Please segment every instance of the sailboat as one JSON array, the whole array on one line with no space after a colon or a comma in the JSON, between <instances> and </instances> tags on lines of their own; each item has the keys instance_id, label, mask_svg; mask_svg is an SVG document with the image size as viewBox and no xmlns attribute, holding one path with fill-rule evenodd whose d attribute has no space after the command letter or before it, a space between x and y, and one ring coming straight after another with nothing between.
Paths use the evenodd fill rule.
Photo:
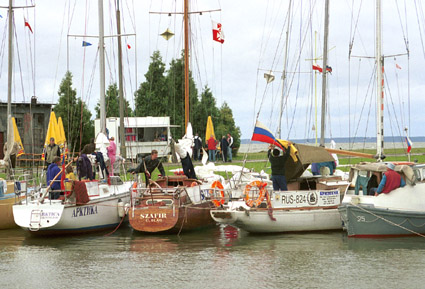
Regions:
<instances>
[{"instance_id":1,"label":"sailboat","mask_svg":"<svg viewBox=\"0 0 425 289\"><path fill-rule=\"evenodd\" d=\"M381 54L381 0L376 0L376 33L377 37L376 46L377 79L377 124L377 153L378 163L366 163L357 165L352 168L350 174L350 180L355 189L346 194L339 209L348 237L392 237L412 235L424 236L425 232L425 164L401 163L393 162L395 169L407 183L404 187L398 188L388 193L382 193L377 196L368 196L369 187L377 187L387 168L388 162L382 162L383 156L383 107L382 103L383 87L382 81L383 77L383 58Z\"/></svg>"},{"instance_id":2,"label":"sailboat","mask_svg":"<svg viewBox=\"0 0 425 289\"><path fill-rule=\"evenodd\" d=\"M334 162L333 156L323 147L315 147L298 144L291 144L275 138L269 129L257 120L252 140L263 141L287 149L291 148L291 155L285 164L285 176L288 181L288 191L273 191L265 182L257 180L245 185L243 200L230 202L222 207L211 211L212 217L219 223L226 224L254 233L276 233L333 230L342 230L342 225L338 210L342 197L348 189L349 182L342 180L340 176L312 176L304 173L311 163ZM326 68L327 43L328 1L325 5L325 29L324 64ZM323 74L323 85L326 86L326 70ZM322 120L322 140L324 143L324 125ZM324 86L322 98L327 94ZM322 109L322 119L325 115L324 107ZM280 134L280 124L277 132Z\"/></svg>"},{"instance_id":3,"label":"sailboat","mask_svg":"<svg viewBox=\"0 0 425 289\"><path fill-rule=\"evenodd\" d=\"M185 0L184 9L185 41L185 55L184 59L185 67L185 123L186 133L184 137L175 145L177 153L182 163L185 175L163 176L156 181L149 180L149 183L144 189L140 184L135 186L131 195L131 202L129 212L129 222L133 229L140 232L149 233L178 233L210 226L214 224L214 220L210 217L210 209L214 206L210 198L210 184L197 180L191 160L193 138L193 134L189 118L189 45L188 32L189 28L188 17L188 0Z\"/></svg>"},{"instance_id":4,"label":"sailboat","mask_svg":"<svg viewBox=\"0 0 425 289\"><path fill-rule=\"evenodd\" d=\"M41 189L39 197L31 196L26 197L22 202L13 206L13 211L14 219L17 225L33 234L41 234L45 235L81 233L91 232L115 227L122 221L125 216L125 206L130 202L130 189L133 182L123 182L119 176L113 176L108 183L96 180L80 181L72 181L72 189L68 192L61 192L61 197L58 199L50 199L49 194L49 187ZM101 151L106 149L105 144L109 144L106 134L105 93L105 78L103 20L103 1L99 0L99 29L100 83L101 131L96 138L97 148ZM62 173L64 170L65 165L62 165ZM61 180L61 185L65 180Z\"/></svg>"}]
</instances>

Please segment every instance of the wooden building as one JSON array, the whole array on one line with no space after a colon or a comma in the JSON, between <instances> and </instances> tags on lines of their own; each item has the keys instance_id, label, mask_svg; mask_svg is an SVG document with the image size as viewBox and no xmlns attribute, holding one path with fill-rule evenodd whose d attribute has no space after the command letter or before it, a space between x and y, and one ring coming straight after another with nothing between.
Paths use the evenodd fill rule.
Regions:
<instances>
[{"instance_id":1,"label":"wooden building","mask_svg":"<svg viewBox=\"0 0 425 289\"><path fill-rule=\"evenodd\" d=\"M49 122L51 107L52 109L53 104L43 103L38 103L36 97L32 97L30 103L11 103L11 115L16 118L16 122L19 132L26 154L42 154L45 139ZM0 158L2 159L4 156L3 148L4 144L7 140L7 102L0 102Z\"/></svg>"}]
</instances>

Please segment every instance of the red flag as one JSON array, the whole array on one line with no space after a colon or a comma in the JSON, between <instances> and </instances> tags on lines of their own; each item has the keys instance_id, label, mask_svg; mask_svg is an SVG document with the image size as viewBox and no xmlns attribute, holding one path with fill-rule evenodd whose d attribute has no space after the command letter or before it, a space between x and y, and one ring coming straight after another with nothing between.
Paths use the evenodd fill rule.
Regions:
<instances>
[{"instance_id":1,"label":"red flag","mask_svg":"<svg viewBox=\"0 0 425 289\"><path fill-rule=\"evenodd\" d=\"M26 19L24 17L25 27L28 27L31 32L32 34L33 32L33 31L30 25Z\"/></svg>"},{"instance_id":2,"label":"red flag","mask_svg":"<svg viewBox=\"0 0 425 289\"><path fill-rule=\"evenodd\" d=\"M402 69L397 63L396 66L397 69Z\"/></svg>"},{"instance_id":3,"label":"red flag","mask_svg":"<svg viewBox=\"0 0 425 289\"><path fill-rule=\"evenodd\" d=\"M213 31L213 40L222 43L224 43L224 33L222 31L222 27L221 23L219 23L212 21Z\"/></svg>"},{"instance_id":4,"label":"red flag","mask_svg":"<svg viewBox=\"0 0 425 289\"><path fill-rule=\"evenodd\" d=\"M131 49L131 47L128 43L127 45L127 48L130 49Z\"/></svg>"},{"instance_id":5,"label":"red flag","mask_svg":"<svg viewBox=\"0 0 425 289\"><path fill-rule=\"evenodd\" d=\"M317 64L313 64L312 69L315 70L320 71L318 72L322 73L323 69L318 65Z\"/></svg>"}]
</instances>

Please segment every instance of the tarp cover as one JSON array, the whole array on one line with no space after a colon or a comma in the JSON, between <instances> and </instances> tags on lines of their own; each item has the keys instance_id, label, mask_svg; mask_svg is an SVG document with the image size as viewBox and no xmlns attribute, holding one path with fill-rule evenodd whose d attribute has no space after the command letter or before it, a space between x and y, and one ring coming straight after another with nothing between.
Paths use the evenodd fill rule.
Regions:
<instances>
[{"instance_id":1,"label":"tarp cover","mask_svg":"<svg viewBox=\"0 0 425 289\"><path fill-rule=\"evenodd\" d=\"M308 167L312 163L316 163L323 162L334 161L334 159L329 152L327 152L324 148L305 145L299 144L294 144L298 151L297 156L298 160L296 163L292 158L288 158L288 159L285 165L285 176L288 181L300 177L303 173Z\"/></svg>"}]
</instances>

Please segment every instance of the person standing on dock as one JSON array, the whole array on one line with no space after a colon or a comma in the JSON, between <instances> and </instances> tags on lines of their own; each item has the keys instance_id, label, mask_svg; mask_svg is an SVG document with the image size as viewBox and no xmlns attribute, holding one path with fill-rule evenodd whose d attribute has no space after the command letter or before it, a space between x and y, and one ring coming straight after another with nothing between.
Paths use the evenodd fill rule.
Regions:
<instances>
[{"instance_id":1,"label":"person standing on dock","mask_svg":"<svg viewBox=\"0 0 425 289\"><path fill-rule=\"evenodd\" d=\"M229 132L227 135L228 139L227 137L228 147L228 161L231 162L232 162L232 154L233 142L233 138Z\"/></svg>"},{"instance_id":2,"label":"person standing on dock","mask_svg":"<svg viewBox=\"0 0 425 289\"><path fill-rule=\"evenodd\" d=\"M220 145L222 154L222 158L224 162L227 162L228 147L228 143L226 138L224 137L226 136L222 136L221 142Z\"/></svg>"},{"instance_id":3,"label":"person standing on dock","mask_svg":"<svg viewBox=\"0 0 425 289\"><path fill-rule=\"evenodd\" d=\"M126 172L132 173L130 174L142 173L142 171L145 175L146 186L150 185L149 184L149 180L151 177L152 172L157 168L158 168L162 176L166 176L166 174L162 164L159 158L158 157L158 151L156 150L152 150L151 155L146 156L141 162L136 169L130 169Z\"/></svg>"},{"instance_id":4,"label":"person standing on dock","mask_svg":"<svg viewBox=\"0 0 425 289\"><path fill-rule=\"evenodd\" d=\"M61 154L59 146L56 144L55 143L55 139L52 137L51 136L49 145L45 148L45 158L46 168L47 170L51 163L52 164L55 157L59 157L59 160L61 155Z\"/></svg>"},{"instance_id":5,"label":"person standing on dock","mask_svg":"<svg viewBox=\"0 0 425 289\"><path fill-rule=\"evenodd\" d=\"M213 136L211 136L207 141L208 148L209 160L210 161L215 162L215 158L217 142Z\"/></svg>"},{"instance_id":6,"label":"person standing on dock","mask_svg":"<svg viewBox=\"0 0 425 289\"><path fill-rule=\"evenodd\" d=\"M200 153L200 151L202 147L202 140L198 135L198 133L197 132L194 138L193 158L195 161L200 160L201 160Z\"/></svg>"},{"instance_id":7,"label":"person standing on dock","mask_svg":"<svg viewBox=\"0 0 425 289\"><path fill-rule=\"evenodd\" d=\"M109 175L113 176L114 174L114 169L113 169L116 157L116 153L117 147L115 142L114 141L114 137L109 138L110 144L107 148L107 152L110 162L109 171Z\"/></svg>"},{"instance_id":8,"label":"person standing on dock","mask_svg":"<svg viewBox=\"0 0 425 289\"><path fill-rule=\"evenodd\" d=\"M279 157L280 151L276 147L275 149L273 145L269 147L268 153L268 157L271 165L272 176L273 188L274 191L287 191L287 181L285 175L285 164L290 155L291 143L289 143L287 149L283 151L283 155Z\"/></svg>"}]
</instances>

